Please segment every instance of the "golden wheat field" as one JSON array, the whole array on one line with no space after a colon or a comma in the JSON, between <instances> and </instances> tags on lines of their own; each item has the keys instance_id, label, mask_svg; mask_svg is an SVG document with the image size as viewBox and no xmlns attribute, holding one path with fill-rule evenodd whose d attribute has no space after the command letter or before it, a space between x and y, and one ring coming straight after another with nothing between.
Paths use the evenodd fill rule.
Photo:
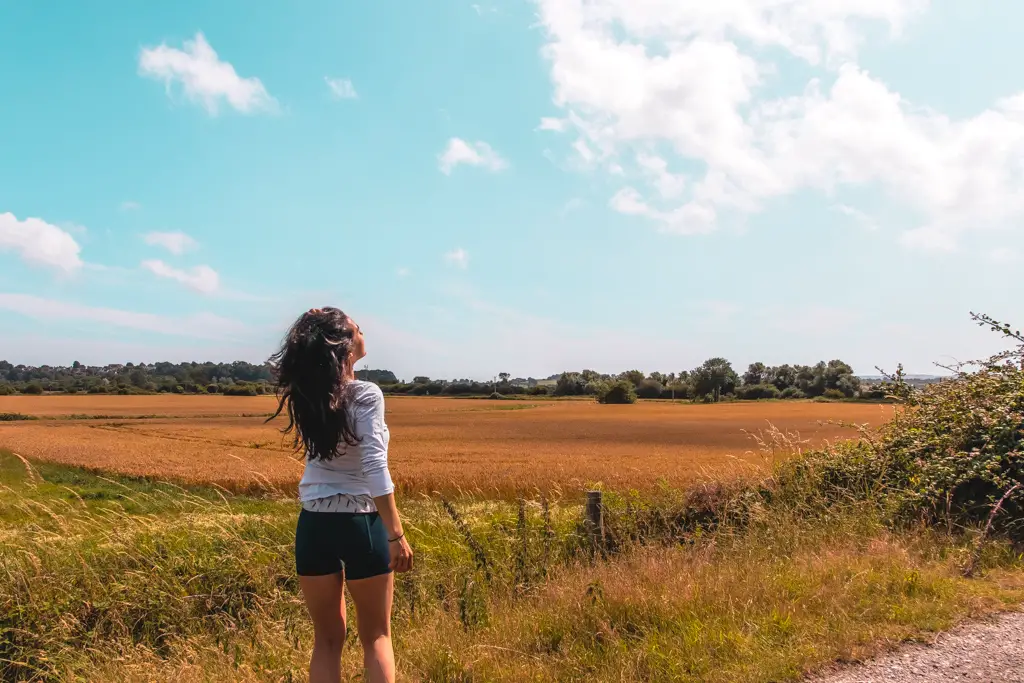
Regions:
<instances>
[{"instance_id":1,"label":"golden wheat field","mask_svg":"<svg viewBox=\"0 0 1024 683\"><path fill-rule=\"evenodd\" d=\"M441 398L388 398L387 417L392 434L390 459L393 475L403 493L478 491L497 494L558 489L568 493L596 484L619 490L685 484L704 474L721 476L764 465L766 460L749 434L774 427L799 435L809 445L852 436L853 431L826 422L830 421L878 424L891 416L892 407L861 404L786 402L703 405L645 401L633 406L605 406L585 401L498 402ZM20 413L41 419L0 423L0 446L30 458L134 475L146 475L190 484L213 483L238 492L272 487L294 492L302 467L280 430L285 421L263 422L275 405L271 397L165 396L107 396L1 397L0 412Z\"/></svg>"}]
</instances>

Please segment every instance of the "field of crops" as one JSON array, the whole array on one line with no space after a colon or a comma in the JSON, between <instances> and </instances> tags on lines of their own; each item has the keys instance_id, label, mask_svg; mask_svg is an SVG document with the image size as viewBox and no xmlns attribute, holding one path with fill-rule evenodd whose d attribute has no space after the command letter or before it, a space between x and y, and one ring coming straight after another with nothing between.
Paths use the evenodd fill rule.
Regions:
<instances>
[{"instance_id":1,"label":"field of crops","mask_svg":"<svg viewBox=\"0 0 1024 683\"><path fill-rule=\"evenodd\" d=\"M879 424L891 414L891 407L863 404L783 402L700 405L655 402L626 406L605 406L583 401L500 402L438 398L389 398L386 417L392 432L391 471L405 493L475 491L490 495L557 489L570 492L599 483L610 488L650 490L664 483L681 485L705 474L721 476L764 465L765 457L749 434L774 427L799 435L809 444L851 436L853 431L825 422L834 421ZM0 398L0 413L18 413L39 419L0 422L0 446L29 458L136 475L149 475L186 483L215 483L237 492L272 486L292 493L303 467L279 432L284 421L263 422L274 406L271 397L165 396L61 396Z\"/></svg>"}]
</instances>

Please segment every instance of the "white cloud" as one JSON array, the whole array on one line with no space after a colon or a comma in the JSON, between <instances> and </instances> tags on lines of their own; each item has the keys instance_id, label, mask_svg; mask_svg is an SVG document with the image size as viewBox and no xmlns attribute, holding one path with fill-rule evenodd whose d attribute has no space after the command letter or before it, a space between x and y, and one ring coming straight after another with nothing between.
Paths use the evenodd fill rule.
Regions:
<instances>
[{"instance_id":1,"label":"white cloud","mask_svg":"<svg viewBox=\"0 0 1024 683\"><path fill-rule=\"evenodd\" d=\"M650 205L635 188L627 186L618 191L610 200L609 205L615 210L623 214L643 217L658 223L661 230L665 232L684 235L702 234L714 231L717 215L715 209L711 206L695 202L691 202L669 211L660 210Z\"/></svg>"},{"instance_id":2,"label":"white cloud","mask_svg":"<svg viewBox=\"0 0 1024 683\"><path fill-rule=\"evenodd\" d=\"M175 255L180 255L197 246L197 242L190 236L182 232L152 232L145 235L143 239L149 246L157 246L165 249Z\"/></svg>"},{"instance_id":3,"label":"white cloud","mask_svg":"<svg viewBox=\"0 0 1024 683\"><path fill-rule=\"evenodd\" d=\"M206 294L216 293L220 286L219 276L217 272L208 266L202 265L186 270L177 269L159 260L147 260L140 263L143 268L158 276L176 281L195 291Z\"/></svg>"},{"instance_id":4,"label":"white cloud","mask_svg":"<svg viewBox=\"0 0 1024 683\"><path fill-rule=\"evenodd\" d=\"M411 270L406 267L400 267L396 269L396 275L401 278L407 277L411 274Z\"/></svg>"},{"instance_id":5,"label":"white cloud","mask_svg":"<svg viewBox=\"0 0 1024 683\"><path fill-rule=\"evenodd\" d=\"M325 77L325 81L334 99L357 99L358 95L351 80L337 78Z\"/></svg>"},{"instance_id":6,"label":"white cloud","mask_svg":"<svg viewBox=\"0 0 1024 683\"><path fill-rule=\"evenodd\" d=\"M538 130L546 131L563 132L567 130L570 122L566 119L547 117L542 117Z\"/></svg>"},{"instance_id":7,"label":"white cloud","mask_svg":"<svg viewBox=\"0 0 1024 683\"><path fill-rule=\"evenodd\" d=\"M873 218L862 211L853 207L843 204L838 204L833 208L837 211L850 218L864 229L873 231L878 229L879 225Z\"/></svg>"},{"instance_id":8,"label":"white cloud","mask_svg":"<svg viewBox=\"0 0 1024 683\"><path fill-rule=\"evenodd\" d=\"M27 263L53 268L66 273L73 273L80 269L83 263L79 255L82 249L70 233L41 219L29 217L21 222L10 212L0 214L0 251L14 251Z\"/></svg>"},{"instance_id":9,"label":"white cloud","mask_svg":"<svg viewBox=\"0 0 1024 683\"><path fill-rule=\"evenodd\" d=\"M469 255L463 248L457 248L444 255L444 260L450 265L462 269L468 268L469 260Z\"/></svg>"},{"instance_id":10,"label":"white cloud","mask_svg":"<svg viewBox=\"0 0 1024 683\"><path fill-rule=\"evenodd\" d=\"M675 231L695 218L711 226L726 215L743 216L760 212L771 199L811 190L828 194L840 186L876 187L912 216L904 243L954 250L960 238L971 231L1005 227L1024 218L1024 180L1019 161L1024 155L1024 94L1004 98L975 116L959 119L912 104L856 64L857 52L867 33L880 26L893 34L928 7L928 0L736 0L708 3L650 0L536 0L547 39L543 52L550 66L555 104L563 109L574 146L583 157L626 166L629 178L644 179L661 200L655 205L635 187L625 186L611 203L621 211L647 218ZM784 96L764 94L785 82L777 75L785 63L769 61L781 49L823 76ZM665 176L668 167L688 168L685 174ZM671 152L657 158L645 153L653 147Z\"/></svg>"},{"instance_id":11,"label":"white cloud","mask_svg":"<svg viewBox=\"0 0 1024 683\"><path fill-rule=\"evenodd\" d=\"M248 114L276 110L277 102L267 91L262 82L256 77L242 78L237 74L232 64L221 60L200 31L193 40L185 40L181 50L162 44L158 46L143 49L139 58L139 72L142 76L163 81L169 93L173 83L180 84L186 98L201 105L212 115L217 114L222 101L241 113Z\"/></svg>"},{"instance_id":12,"label":"white cloud","mask_svg":"<svg viewBox=\"0 0 1024 683\"><path fill-rule=\"evenodd\" d=\"M646 174L663 199L672 199L680 197L684 192L686 185L686 177L669 172L667 162L661 157L645 153L639 153L636 159L637 164Z\"/></svg>"},{"instance_id":13,"label":"white cloud","mask_svg":"<svg viewBox=\"0 0 1024 683\"><path fill-rule=\"evenodd\" d=\"M454 168L460 164L481 167L493 172L504 170L508 165L506 161L486 143L482 142L469 143L459 138L451 138L445 150L439 157L439 168L445 175L450 175Z\"/></svg>"},{"instance_id":14,"label":"white cloud","mask_svg":"<svg viewBox=\"0 0 1024 683\"><path fill-rule=\"evenodd\" d=\"M129 200L125 200L120 205L120 211L132 211L137 210L141 208L141 204L135 201Z\"/></svg>"},{"instance_id":15,"label":"white cloud","mask_svg":"<svg viewBox=\"0 0 1024 683\"><path fill-rule=\"evenodd\" d=\"M249 328L240 322L207 313L179 317L87 306L29 295L8 293L0 293L0 310L9 311L46 322L57 320L89 321L169 335L213 339L221 339L234 335L241 335Z\"/></svg>"},{"instance_id":16,"label":"white cloud","mask_svg":"<svg viewBox=\"0 0 1024 683\"><path fill-rule=\"evenodd\" d=\"M991 261L998 264L1007 264L1016 262L1020 255L1013 249L1006 247L999 247L990 251L988 256Z\"/></svg>"}]
</instances>

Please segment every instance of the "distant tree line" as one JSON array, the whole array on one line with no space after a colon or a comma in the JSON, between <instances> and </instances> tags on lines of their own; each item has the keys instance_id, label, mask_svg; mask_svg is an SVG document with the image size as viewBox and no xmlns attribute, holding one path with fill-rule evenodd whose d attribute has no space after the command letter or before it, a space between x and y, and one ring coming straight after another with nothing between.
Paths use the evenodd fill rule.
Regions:
<instances>
[{"instance_id":1,"label":"distant tree line","mask_svg":"<svg viewBox=\"0 0 1024 683\"><path fill-rule=\"evenodd\" d=\"M706 402L725 400L789 399L824 397L878 399L885 397L879 385L865 386L847 363L838 359L809 366L751 364L741 376L727 359L716 357L691 370L672 373L629 371L613 375L589 370L569 371L543 379L514 378L508 373L501 373L488 383L469 379L447 380L418 376L410 382L402 382L391 370L361 369L356 374L358 379L375 382L389 394L431 396L590 396L609 402L629 402L636 399L682 399ZM273 373L270 363L254 364L241 361L230 363L131 363L96 367L79 364L63 367L14 365L0 360L0 394L39 394L51 392L103 394L169 393L188 394L215 393L252 396L273 392Z\"/></svg>"},{"instance_id":2,"label":"distant tree line","mask_svg":"<svg viewBox=\"0 0 1024 683\"><path fill-rule=\"evenodd\" d=\"M0 395L13 393L40 394L48 392L102 394L176 393L180 394L221 393L232 395L256 395L271 392L272 371L269 364L253 364L242 361L230 363L131 363L102 366L86 366L76 361L73 365L60 367L13 365L6 361L0 361Z\"/></svg>"},{"instance_id":3,"label":"distant tree line","mask_svg":"<svg viewBox=\"0 0 1024 683\"><path fill-rule=\"evenodd\" d=\"M768 399L794 399L824 397L833 399L856 398L880 399L885 396L880 387L864 387L850 365L840 360L822 361L812 366L800 365L783 365L770 367L761 362L750 364L741 377L726 358L714 357L691 370L667 374L656 372L646 374L635 369L616 375L601 374L591 370L564 373L558 377L552 393L557 396L604 395L615 383L624 381L632 386L640 399L687 399L706 402L715 402L725 399L751 400Z\"/></svg>"},{"instance_id":4,"label":"distant tree line","mask_svg":"<svg viewBox=\"0 0 1024 683\"><path fill-rule=\"evenodd\" d=\"M535 380L512 379L508 373L501 373L492 383L466 380L448 381L417 377L410 383L380 383L387 393L415 395L516 395L591 396L607 402L631 402L636 399L680 399L700 401L819 398L840 399L859 398L877 400L886 396L879 384L866 385L855 375L851 366L841 360L823 361L813 365L792 365L768 366L760 362L751 364L741 376L727 359L716 357L708 360L692 370L666 374L660 372L644 373L636 369L615 375L598 373L592 370L568 371L541 381Z\"/></svg>"}]
</instances>

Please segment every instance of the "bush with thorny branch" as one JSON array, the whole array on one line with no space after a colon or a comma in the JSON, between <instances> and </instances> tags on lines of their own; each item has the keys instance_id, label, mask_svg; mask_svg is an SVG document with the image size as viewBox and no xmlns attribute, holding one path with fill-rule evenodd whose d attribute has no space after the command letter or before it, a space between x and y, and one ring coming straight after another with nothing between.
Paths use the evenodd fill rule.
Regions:
<instances>
[{"instance_id":1,"label":"bush with thorny branch","mask_svg":"<svg viewBox=\"0 0 1024 683\"><path fill-rule=\"evenodd\" d=\"M1024 488L1011 489L1024 480L1024 335L987 316L972 314L972 320L1011 339L1015 347L988 359L954 366L951 378L918 389L905 382L901 367L887 382L888 393L902 402L893 420L874 432L863 430L864 439L860 443L844 444L811 454L783 467L780 477L783 488L809 484L825 502L866 498L879 501L898 519L922 519L951 526L976 525L987 518L995 503L1010 491L993 528L1024 541Z\"/></svg>"}]
</instances>

